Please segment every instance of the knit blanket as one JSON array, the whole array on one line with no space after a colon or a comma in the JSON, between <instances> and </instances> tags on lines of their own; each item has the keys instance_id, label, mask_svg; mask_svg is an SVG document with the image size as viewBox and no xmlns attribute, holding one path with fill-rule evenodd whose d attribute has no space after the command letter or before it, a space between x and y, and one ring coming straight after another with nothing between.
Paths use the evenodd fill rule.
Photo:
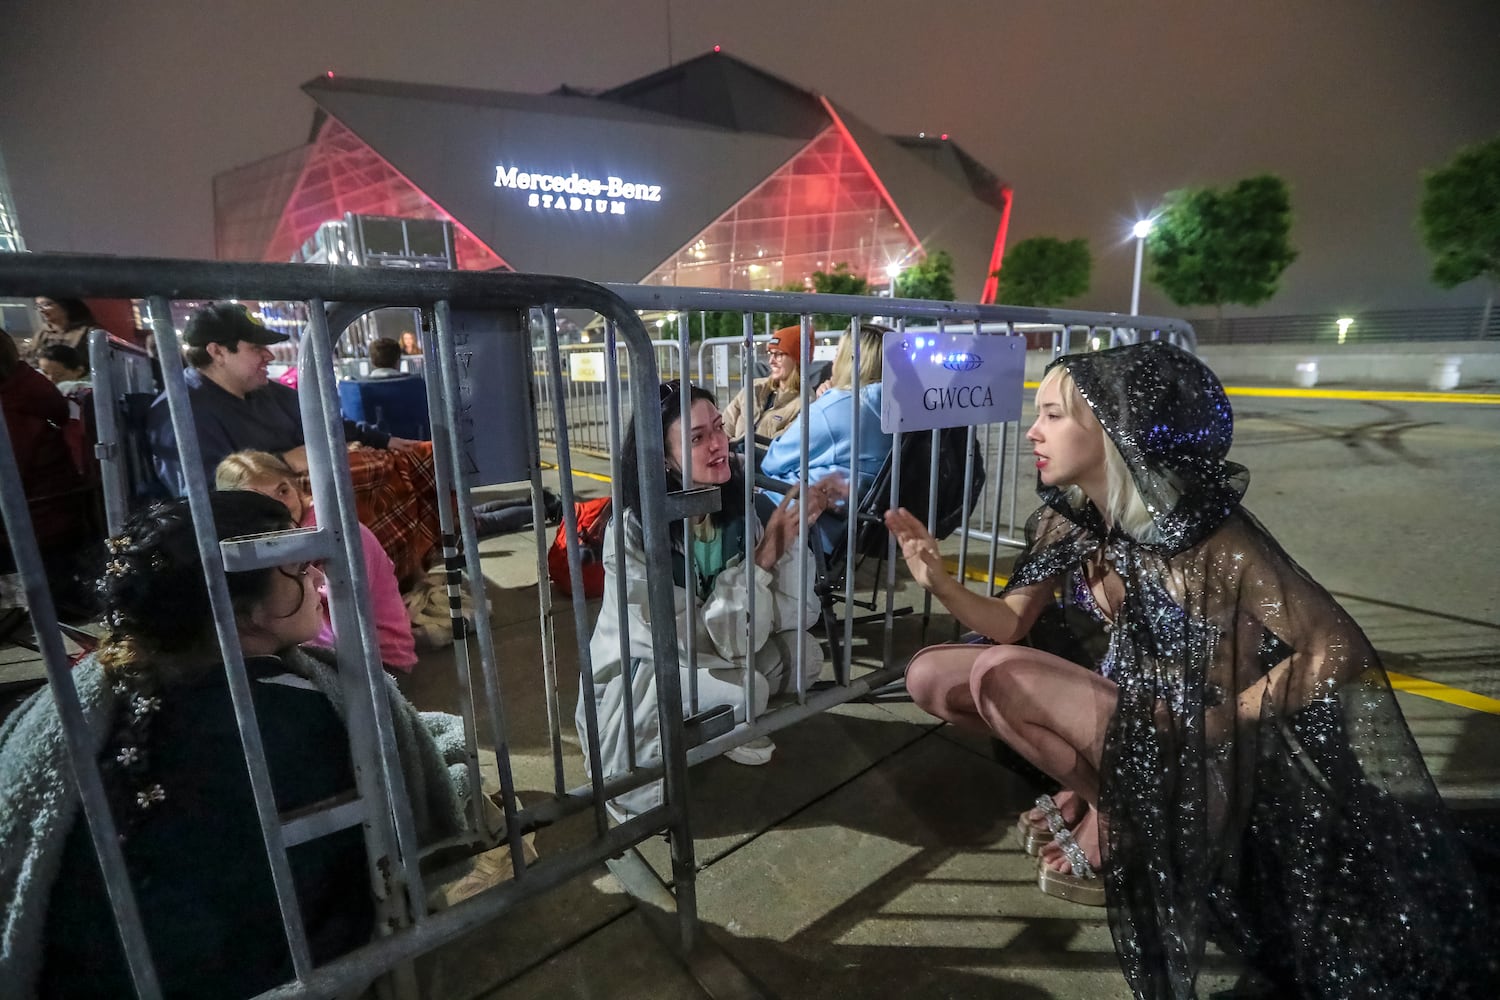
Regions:
<instances>
[{"instance_id":1,"label":"knit blanket","mask_svg":"<svg viewBox=\"0 0 1500 1000\"><path fill-rule=\"evenodd\" d=\"M44 949L42 939L51 892L73 824L83 819L59 713L49 687L28 699L0 728L0 981L5 997L34 997ZM461 719L444 713L419 713L398 691L391 677L382 675L419 840L425 844L454 835L463 828L467 777ZM111 729L118 698L92 655L71 671L85 719L84 742L90 758L96 760ZM297 649L281 656L284 668L312 682L328 699L342 719L346 717L342 685L332 667Z\"/></svg>"}]
</instances>

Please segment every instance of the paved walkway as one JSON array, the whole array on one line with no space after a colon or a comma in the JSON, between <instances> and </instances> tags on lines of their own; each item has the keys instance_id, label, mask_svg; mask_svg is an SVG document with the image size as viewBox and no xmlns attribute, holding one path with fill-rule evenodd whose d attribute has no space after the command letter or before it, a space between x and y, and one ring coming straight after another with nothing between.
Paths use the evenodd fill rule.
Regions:
<instances>
[{"instance_id":1,"label":"paved walkway","mask_svg":"<svg viewBox=\"0 0 1500 1000\"><path fill-rule=\"evenodd\" d=\"M1017 848L1011 828L1027 793L991 756L988 743L938 724L903 699L846 705L777 733L774 761L756 769L714 759L691 771L699 912L709 939L763 995L791 998L920 997L1124 998L1129 995L1117 966L1104 914L1045 897L1036 890L1033 862ZM672 956L613 877L601 870L423 964L431 996L516 999L537 996L686 998L708 995ZM1399 674L1401 704L1446 798L1462 809L1480 847L1494 842L1500 791L1500 709L1493 672L1500 627L1493 623L1346 594L1345 602ZM535 688L535 548L530 534L488 540L484 568L501 606L497 646L515 708L517 772L521 787L545 796L551 782L542 703ZM898 620L897 657L951 635L951 619L935 615L924 634L919 615ZM562 712L569 717L577 695L570 615L562 605L558 638ZM544 856L589 833L580 819L541 831L536 843ZM1203 996L1231 987L1238 975L1232 962L1211 955L1201 987ZM664 882L669 870L665 842L644 844L640 854ZM572 783L583 780L570 717L563 726ZM419 675L410 687L419 701L442 694ZM877 664L879 649L866 644L855 651L860 662ZM586 493L608 488L594 478L577 479ZM861 634L877 644L878 625ZM716 995L742 995L718 986Z\"/></svg>"}]
</instances>

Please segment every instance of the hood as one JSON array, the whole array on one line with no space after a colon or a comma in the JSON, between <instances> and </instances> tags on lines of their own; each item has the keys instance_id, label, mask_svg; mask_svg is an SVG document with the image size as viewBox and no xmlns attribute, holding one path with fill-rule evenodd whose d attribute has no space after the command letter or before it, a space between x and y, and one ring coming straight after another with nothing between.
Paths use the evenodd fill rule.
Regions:
<instances>
[{"instance_id":1,"label":"hood","mask_svg":"<svg viewBox=\"0 0 1500 1000\"><path fill-rule=\"evenodd\" d=\"M1195 356L1162 340L1058 358L1047 368L1065 367L1089 406L1125 460L1160 535L1146 544L1172 552L1187 549L1211 533L1238 505L1248 485L1248 470L1226 458L1233 439L1233 410L1217 376ZM1081 523L1091 518L1099 528L1096 511L1074 512L1057 487L1038 487L1044 501Z\"/></svg>"}]
</instances>

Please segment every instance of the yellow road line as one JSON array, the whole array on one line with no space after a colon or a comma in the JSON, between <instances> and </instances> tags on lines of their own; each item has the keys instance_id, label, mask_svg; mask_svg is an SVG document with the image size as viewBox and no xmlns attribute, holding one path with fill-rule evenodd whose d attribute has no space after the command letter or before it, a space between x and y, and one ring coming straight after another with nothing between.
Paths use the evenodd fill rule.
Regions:
<instances>
[{"instance_id":1,"label":"yellow road line","mask_svg":"<svg viewBox=\"0 0 1500 1000\"><path fill-rule=\"evenodd\" d=\"M1226 394L1233 396L1365 401L1374 402L1410 402L1500 405L1500 393L1490 394L1414 391L1353 390L1246 386L1226 388ZM1027 381L1023 383L1024 388L1035 389L1040 383Z\"/></svg>"},{"instance_id":2,"label":"yellow road line","mask_svg":"<svg viewBox=\"0 0 1500 1000\"><path fill-rule=\"evenodd\" d=\"M1248 387L1226 387L1226 394L1233 396L1316 399L1329 399L1380 402L1408 402L1500 405L1500 394L1454 393L1449 392L1312 389L1269 387Z\"/></svg>"},{"instance_id":3,"label":"yellow road line","mask_svg":"<svg viewBox=\"0 0 1500 1000\"><path fill-rule=\"evenodd\" d=\"M574 477L580 477L606 483L612 483L611 477L604 475L576 469L572 469ZM554 470L558 468L555 464L544 461L539 463L542 468L548 470Z\"/></svg>"},{"instance_id":4,"label":"yellow road line","mask_svg":"<svg viewBox=\"0 0 1500 1000\"><path fill-rule=\"evenodd\" d=\"M1409 675L1388 671L1387 674L1393 689L1450 704L1467 709L1492 714L1500 715L1500 700Z\"/></svg>"}]
</instances>

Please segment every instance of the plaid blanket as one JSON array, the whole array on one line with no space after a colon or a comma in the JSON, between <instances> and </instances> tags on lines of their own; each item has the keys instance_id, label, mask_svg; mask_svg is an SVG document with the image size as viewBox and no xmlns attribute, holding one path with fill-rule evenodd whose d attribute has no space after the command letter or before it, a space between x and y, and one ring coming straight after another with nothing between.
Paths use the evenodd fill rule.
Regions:
<instances>
[{"instance_id":1,"label":"plaid blanket","mask_svg":"<svg viewBox=\"0 0 1500 1000\"><path fill-rule=\"evenodd\" d=\"M424 442L418 448L408 451L391 451L352 445L347 454L355 496L358 519L374 534L394 563L397 578L403 592L422 579L440 556L440 522L431 442ZM310 488L304 475L303 489Z\"/></svg>"}]
</instances>

